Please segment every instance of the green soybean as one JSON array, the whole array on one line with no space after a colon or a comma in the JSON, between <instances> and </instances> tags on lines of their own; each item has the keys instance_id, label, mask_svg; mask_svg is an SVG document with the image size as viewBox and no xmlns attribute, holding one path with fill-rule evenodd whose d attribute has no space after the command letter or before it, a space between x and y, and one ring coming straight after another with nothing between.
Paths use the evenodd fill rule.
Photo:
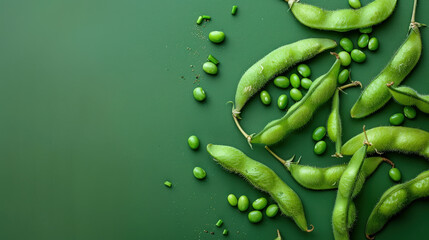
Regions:
<instances>
[{"instance_id":1,"label":"green soybean","mask_svg":"<svg viewBox=\"0 0 429 240\"><path fill-rule=\"evenodd\" d=\"M303 97L302 93L299 89L295 88L292 88L290 91L290 96L293 100L297 102L298 101L300 101Z\"/></svg>"},{"instance_id":2,"label":"green soybean","mask_svg":"<svg viewBox=\"0 0 429 240\"><path fill-rule=\"evenodd\" d=\"M397 152L408 153L422 156L429 159L429 132L420 129L414 128L395 126L384 126L382 127L377 127L366 131L369 139L371 139L372 144L368 149L368 153L374 153L375 149L379 152ZM344 155L353 155L357 150L365 138L363 134L359 134L346 142L342 147L341 152Z\"/></svg>"},{"instance_id":3,"label":"green soybean","mask_svg":"<svg viewBox=\"0 0 429 240\"><path fill-rule=\"evenodd\" d=\"M292 12L298 21L307 26L315 29L328 30L342 32L350 31L350 30L363 28L375 25L380 23L389 17L392 13L398 0L375 0L365 6L358 9L325 10L315 6L308 4L301 3L297 0L287 0L287 1Z\"/></svg>"},{"instance_id":4,"label":"green soybean","mask_svg":"<svg viewBox=\"0 0 429 240\"><path fill-rule=\"evenodd\" d=\"M297 70L301 76L305 77L306 78L310 76L311 74L311 70L309 66L305 64L300 64L299 66L298 64Z\"/></svg>"},{"instance_id":5,"label":"green soybean","mask_svg":"<svg viewBox=\"0 0 429 240\"><path fill-rule=\"evenodd\" d=\"M288 88L290 84L290 82L288 78L284 76L277 76L274 80L275 87L276 86L280 88Z\"/></svg>"},{"instance_id":6,"label":"green soybean","mask_svg":"<svg viewBox=\"0 0 429 240\"><path fill-rule=\"evenodd\" d=\"M403 110L404 116L409 119L413 119L415 118L417 113L415 109L414 108L409 106L405 106Z\"/></svg>"},{"instance_id":7,"label":"green soybean","mask_svg":"<svg viewBox=\"0 0 429 240\"><path fill-rule=\"evenodd\" d=\"M279 109L284 110L287 106L288 102L288 98L286 94L281 94L283 95L280 95L277 102L278 104Z\"/></svg>"},{"instance_id":8,"label":"green soybean","mask_svg":"<svg viewBox=\"0 0 429 240\"><path fill-rule=\"evenodd\" d=\"M317 155L321 155L322 154L326 151L327 145L325 141L321 140L316 143L314 147L314 151Z\"/></svg>"},{"instance_id":9,"label":"green soybean","mask_svg":"<svg viewBox=\"0 0 429 240\"><path fill-rule=\"evenodd\" d=\"M401 173L398 168L391 168L389 171L389 175L392 180L397 182L401 180Z\"/></svg>"},{"instance_id":10,"label":"green soybean","mask_svg":"<svg viewBox=\"0 0 429 240\"><path fill-rule=\"evenodd\" d=\"M193 169L193 173L196 178L201 180L205 178L206 176L206 174L205 170L200 167L196 167Z\"/></svg>"},{"instance_id":11,"label":"green soybean","mask_svg":"<svg viewBox=\"0 0 429 240\"><path fill-rule=\"evenodd\" d=\"M337 79L341 64L339 59L337 59L331 69L325 74L315 80L305 96L298 102L291 106L284 116L280 119L268 123L262 131L255 135L247 138L252 143L256 143L270 145L278 142L290 133L300 128L310 121L314 113L318 108L320 106L330 99L334 93L337 85ZM293 98L292 93L291 96Z\"/></svg>"},{"instance_id":12,"label":"green soybean","mask_svg":"<svg viewBox=\"0 0 429 240\"><path fill-rule=\"evenodd\" d=\"M351 7L356 9L361 7L361 5L360 0L349 0L349 2L348 0L349 4Z\"/></svg>"},{"instance_id":13,"label":"green soybean","mask_svg":"<svg viewBox=\"0 0 429 240\"><path fill-rule=\"evenodd\" d=\"M234 194L230 194L227 196L227 200L230 205L234 207L237 206L238 202L238 201L235 195Z\"/></svg>"},{"instance_id":14,"label":"green soybean","mask_svg":"<svg viewBox=\"0 0 429 240\"><path fill-rule=\"evenodd\" d=\"M217 74L218 70L218 67L212 62L205 62L203 65L203 70L208 74L213 75Z\"/></svg>"},{"instance_id":15,"label":"green soybean","mask_svg":"<svg viewBox=\"0 0 429 240\"><path fill-rule=\"evenodd\" d=\"M257 210L254 210L250 212L249 211L248 218L251 223L260 223L258 222L262 221L263 216L261 212Z\"/></svg>"},{"instance_id":16,"label":"green soybean","mask_svg":"<svg viewBox=\"0 0 429 240\"><path fill-rule=\"evenodd\" d=\"M353 42L348 38L342 38L340 41L340 45L345 51L350 52L353 50L354 46L353 47Z\"/></svg>"},{"instance_id":17,"label":"green soybean","mask_svg":"<svg viewBox=\"0 0 429 240\"><path fill-rule=\"evenodd\" d=\"M298 75L296 74L292 74L289 79L290 79L290 82L293 88L299 88L300 86L300 79Z\"/></svg>"},{"instance_id":18,"label":"green soybean","mask_svg":"<svg viewBox=\"0 0 429 240\"><path fill-rule=\"evenodd\" d=\"M402 124L403 123L405 118L404 116L405 115L401 113L397 113L393 115L389 118L390 125L391 124L397 126Z\"/></svg>"},{"instance_id":19,"label":"green soybean","mask_svg":"<svg viewBox=\"0 0 429 240\"><path fill-rule=\"evenodd\" d=\"M302 231L307 231L307 224L302 203L298 195L285 183L280 179L276 173L265 165L246 156L244 153L237 149L227 146L209 144L207 147L208 152L214 159L218 163L227 170L240 175L255 187L260 190L268 193L277 203L283 214L292 218Z\"/></svg>"},{"instance_id":20,"label":"green soybean","mask_svg":"<svg viewBox=\"0 0 429 240\"><path fill-rule=\"evenodd\" d=\"M239 197L238 201L238 205L237 205L239 210L243 212L247 210L249 206L249 198L248 200L247 196L243 195Z\"/></svg>"},{"instance_id":21,"label":"green soybean","mask_svg":"<svg viewBox=\"0 0 429 240\"><path fill-rule=\"evenodd\" d=\"M350 75L350 73L348 69L343 69L340 73L338 77L338 82L339 84L343 84L349 79Z\"/></svg>"},{"instance_id":22,"label":"green soybean","mask_svg":"<svg viewBox=\"0 0 429 240\"><path fill-rule=\"evenodd\" d=\"M260 96L260 98L263 104L265 105L269 105L271 102L271 97L269 93L265 90L263 91L261 91Z\"/></svg>"},{"instance_id":23,"label":"green soybean","mask_svg":"<svg viewBox=\"0 0 429 240\"><path fill-rule=\"evenodd\" d=\"M398 184L390 188L383 194L381 198L372 211L370 215L366 224L365 234L369 238L378 232L384 227L391 217L398 213L417 199L424 198L429 196L429 171L425 171L420 174L415 178L409 181L402 184Z\"/></svg>"},{"instance_id":24,"label":"green soybean","mask_svg":"<svg viewBox=\"0 0 429 240\"><path fill-rule=\"evenodd\" d=\"M365 53L358 49L354 49L354 51L353 49L351 53L350 56L351 54L351 59L356 62L359 63L361 63L365 61L366 60L366 56Z\"/></svg>"},{"instance_id":25,"label":"green soybean","mask_svg":"<svg viewBox=\"0 0 429 240\"><path fill-rule=\"evenodd\" d=\"M363 33L368 34L372 32L373 30L373 28L371 27L365 27L367 28L363 28L359 29L360 33Z\"/></svg>"},{"instance_id":26,"label":"green soybean","mask_svg":"<svg viewBox=\"0 0 429 240\"><path fill-rule=\"evenodd\" d=\"M321 127L317 127L313 132L312 137L314 141L319 141L323 139L325 137L326 133L326 128L323 126L319 126Z\"/></svg>"},{"instance_id":27,"label":"green soybean","mask_svg":"<svg viewBox=\"0 0 429 240\"><path fill-rule=\"evenodd\" d=\"M333 48L337 45L335 41L329 39L313 38L298 41L281 47L271 52L250 67L242 76L238 84L235 96L235 102L233 112L233 116L238 117L242 109L250 98L262 88L272 78L285 71L292 66L300 62L307 60L324 51Z\"/></svg>"},{"instance_id":28,"label":"green soybean","mask_svg":"<svg viewBox=\"0 0 429 240\"><path fill-rule=\"evenodd\" d=\"M341 65L346 67L350 65L351 64L351 60L352 60L350 55L349 53L345 51L342 51L338 54L341 61Z\"/></svg>"},{"instance_id":29,"label":"green soybean","mask_svg":"<svg viewBox=\"0 0 429 240\"><path fill-rule=\"evenodd\" d=\"M372 80L370 84L366 86L366 87L352 108L350 112L352 118L363 118L375 112L381 108L390 100L391 96L389 90L384 85L392 81L396 84L393 86L398 86L412 70L415 66L420 58L422 49L422 43L419 28L420 24L416 23L414 19L415 11L413 11L413 16L411 22L411 27L410 32L406 40L394 55L387 65L376 78ZM415 3L415 10L416 8L416 1Z\"/></svg>"},{"instance_id":30,"label":"green soybean","mask_svg":"<svg viewBox=\"0 0 429 240\"><path fill-rule=\"evenodd\" d=\"M205 100L206 98L206 94L202 87L196 87L193 91L193 95L196 100L201 102Z\"/></svg>"},{"instance_id":31,"label":"green soybean","mask_svg":"<svg viewBox=\"0 0 429 240\"><path fill-rule=\"evenodd\" d=\"M307 78L303 78L302 80L301 78L301 86L305 89L309 89L311 86L312 82L311 80Z\"/></svg>"},{"instance_id":32,"label":"green soybean","mask_svg":"<svg viewBox=\"0 0 429 240\"><path fill-rule=\"evenodd\" d=\"M262 197L257 199L252 203L252 207L256 210L261 210L266 207L266 206L268 202L266 198Z\"/></svg>"},{"instance_id":33,"label":"green soybean","mask_svg":"<svg viewBox=\"0 0 429 240\"><path fill-rule=\"evenodd\" d=\"M360 48L364 48L368 46L369 42L369 38L368 34L363 34L359 36L358 41L358 45Z\"/></svg>"},{"instance_id":34,"label":"green soybean","mask_svg":"<svg viewBox=\"0 0 429 240\"><path fill-rule=\"evenodd\" d=\"M332 216L332 221L334 237L336 240L341 239L350 239L349 234L350 226L350 222L354 222L354 219L349 219L348 215L350 211L349 210L351 203L353 200L353 193L356 187L356 181L357 181L362 168L367 151L368 147L368 139L366 139L362 147L359 148L354 154L342 175L339 182L337 195Z\"/></svg>"},{"instance_id":35,"label":"green soybean","mask_svg":"<svg viewBox=\"0 0 429 240\"><path fill-rule=\"evenodd\" d=\"M371 51L375 51L377 50L379 46L379 42L377 38L376 37L372 37L369 41L368 45L368 49Z\"/></svg>"},{"instance_id":36,"label":"green soybean","mask_svg":"<svg viewBox=\"0 0 429 240\"><path fill-rule=\"evenodd\" d=\"M277 204L272 204L268 206L266 210L266 215L271 218L276 216L278 212L279 208Z\"/></svg>"},{"instance_id":37,"label":"green soybean","mask_svg":"<svg viewBox=\"0 0 429 240\"><path fill-rule=\"evenodd\" d=\"M425 113L429 113L429 95L422 95L415 91L415 90L411 88L406 86L394 87L394 82L387 84L390 93L395 100L397 102L402 105L407 106L415 106L421 111Z\"/></svg>"},{"instance_id":38,"label":"green soybean","mask_svg":"<svg viewBox=\"0 0 429 240\"><path fill-rule=\"evenodd\" d=\"M225 34L221 31L213 31L209 33L209 40L214 43L219 43L223 42L225 38Z\"/></svg>"},{"instance_id":39,"label":"green soybean","mask_svg":"<svg viewBox=\"0 0 429 240\"><path fill-rule=\"evenodd\" d=\"M200 142L197 136L193 135L189 137L188 140L188 144L191 149L195 150L199 148Z\"/></svg>"}]
</instances>

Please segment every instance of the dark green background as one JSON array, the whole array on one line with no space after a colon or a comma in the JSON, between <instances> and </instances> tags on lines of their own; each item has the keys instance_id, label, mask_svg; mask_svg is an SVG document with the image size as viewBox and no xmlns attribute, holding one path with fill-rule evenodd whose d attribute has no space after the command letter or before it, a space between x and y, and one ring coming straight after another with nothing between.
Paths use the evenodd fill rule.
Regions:
<instances>
[{"instance_id":1,"label":"dark green background","mask_svg":"<svg viewBox=\"0 0 429 240\"><path fill-rule=\"evenodd\" d=\"M292 180L288 172L259 145L252 151L234 125L230 114L231 106L224 103L233 99L239 78L249 66L275 48L307 37L328 37L338 41L342 36L349 36L356 42L358 31L343 34L313 30L299 24L288 10L287 4L279 0L181 0L158 1L132 0L113 1L101 0L38 0L2 0L0 7L0 239L224 239L214 224L221 217L230 231L229 239L273 239L278 227L286 239L332 239L331 214L336 191L315 192L303 189ZM247 215L228 205L225 198L229 193L246 194L252 200L264 195L236 176L223 171L206 153L205 145L209 143L232 145L274 169L302 198L308 221L317 228L311 233L302 233L289 218L278 216L274 219L265 218L261 224L253 225L247 221ZM406 36L412 9L412 0L401 0L392 16L380 26L375 27L373 35L380 39L380 49L374 53L367 51L368 59L364 64L352 64L352 78L367 84L385 65ZM302 164L328 166L349 160L330 158L335 146L329 142L327 153L321 157L313 155L312 130L326 122L331 107L328 102L317 113L311 123L272 148L280 155L287 158L294 154L302 157ZM429 205L424 201L417 201L387 226L377 239L425 238L429 232L426 227ZM372 208L385 190L394 184L387 176L389 166L384 163L369 181L356 201L359 212L358 222L353 231L353 239L362 239L365 222ZM388 117L403 108L392 101L380 112L362 120L352 120L347 113L359 95L360 89L351 89L340 96L345 140L360 132L364 123L369 128L388 124ZM275 104L265 108L256 97L244 110L242 123L247 132L258 132L268 121L284 114ZM388 153L402 171L404 180L410 179L429 167L424 158ZM423 48L422 59L404 83L428 94L428 48ZM335 59L325 52L309 62L313 79L327 71ZM208 76L200 69L209 53L221 60L218 76ZM331 9L348 7L347 0L302 0ZM404 125L429 130L428 116L419 112L416 120L406 120ZM420 0L416 20L429 24L429 2ZM211 30L223 30L227 37L222 45L214 45L208 41L207 36ZM192 98L192 89L200 84L207 92L207 102L199 103ZM185 140L192 134L199 135L202 146L198 151L190 150ZM202 166L209 173L205 181L198 181L191 175L194 166ZM212 15L212 20L199 26L194 23L200 14ZM282 91L270 84L267 88L275 101ZM429 45L429 29L421 29L424 46ZM236 17L230 14L232 4L240 6ZM174 183L170 190L162 184L167 179ZM204 229L214 231L214 235L203 233Z\"/></svg>"}]
</instances>

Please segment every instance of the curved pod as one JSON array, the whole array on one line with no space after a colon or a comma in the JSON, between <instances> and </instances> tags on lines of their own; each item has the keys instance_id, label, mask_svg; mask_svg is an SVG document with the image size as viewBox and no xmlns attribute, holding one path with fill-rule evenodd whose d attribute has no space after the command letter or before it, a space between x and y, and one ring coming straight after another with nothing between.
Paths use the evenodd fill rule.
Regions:
<instances>
[{"instance_id":1,"label":"curved pod","mask_svg":"<svg viewBox=\"0 0 429 240\"><path fill-rule=\"evenodd\" d=\"M375 0L369 4L359 9L355 9L325 10L315 6L298 2L298 0L287 0L292 12L298 21L311 28L343 32L372 26L380 23L390 16L395 8L397 0Z\"/></svg>"},{"instance_id":2,"label":"curved pod","mask_svg":"<svg viewBox=\"0 0 429 240\"><path fill-rule=\"evenodd\" d=\"M406 106L415 106L421 111L425 113L429 113L429 95L421 95L418 93L413 89L405 86L395 87L388 84L388 88L393 98L400 104Z\"/></svg>"}]
</instances>

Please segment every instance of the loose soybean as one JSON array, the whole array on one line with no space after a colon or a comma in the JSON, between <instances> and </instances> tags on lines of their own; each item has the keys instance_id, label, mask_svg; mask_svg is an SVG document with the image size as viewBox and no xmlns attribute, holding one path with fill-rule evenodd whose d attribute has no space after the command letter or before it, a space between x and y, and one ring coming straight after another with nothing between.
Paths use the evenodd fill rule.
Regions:
<instances>
[{"instance_id":1,"label":"loose soybean","mask_svg":"<svg viewBox=\"0 0 429 240\"><path fill-rule=\"evenodd\" d=\"M311 74L311 70L309 66L305 64L300 64L297 68L297 70L301 76L303 76L305 78L309 77Z\"/></svg>"},{"instance_id":2,"label":"loose soybean","mask_svg":"<svg viewBox=\"0 0 429 240\"><path fill-rule=\"evenodd\" d=\"M269 105L271 102L271 97L269 93L265 90L263 90L262 92L261 90L260 97L260 98L263 104L265 105Z\"/></svg>"},{"instance_id":3,"label":"loose soybean","mask_svg":"<svg viewBox=\"0 0 429 240\"><path fill-rule=\"evenodd\" d=\"M369 41L369 37L368 34L362 34L358 39L358 45L360 48L364 48L368 46Z\"/></svg>"},{"instance_id":4,"label":"loose soybean","mask_svg":"<svg viewBox=\"0 0 429 240\"><path fill-rule=\"evenodd\" d=\"M361 3L360 0L349 0L349 2L348 0L349 4L351 7L356 9L361 7Z\"/></svg>"},{"instance_id":5,"label":"loose soybean","mask_svg":"<svg viewBox=\"0 0 429 240\"><path fill-rule=\"evenodd\" d=\"M389 118L390 125L391 124L395 126L401 125L403 123L405 116L404 118L404 114L400 113L397 113L393 115Z\"/></svg>"},{"instance_id":6,"label":"loose soybean","mask_svg":"<svg viewBox=\"0 0 429 240\"><path fill-rule=\"evenodd\" d=\"M200 167L196 167L193 169L193 173L196 178L201 180L205 178L206 176L206 174L205 170Z\"/></svg>"},{"instance_id":7,"label":"loose soybean","mask_svg":"<svg viewBox=\"0 0 429 240\"><path fill-rule=\"evenodd\" d=\"M351 53L350 56L351 54L351 59L354 59L352 60L358 63L361 63L365 61L366 59L366 55L362 51L358 49L354 49L354 51L353 49Z\"/></svg>"},{"instance_id":8,"label":"loose soybean","mask_svg":"<svg viewBox=\"0 0 429 240\"><path fill-rule=\"evenodd\" d=\"M353 42L348 38L342 38L340 41L340 45L345 51L350 52L353 50L354 46L353 47Z\"/></svg>"},{"instance_id":9,"label":"loose soybean","mask_svg":"<svg viewBox=\"0 0 429 240\"><path fill-rule=\"evenodd\" d=\"M249 206L249 200L247 196L243 195L239 197L238 201L238 205L237 205L239 210L243 212L247 210Z\"/></svg>"},{"instance_id":10,"label":"loose soybean","mask_svg":"<svg viewBox=\"0 0 429 240\"><path fill-rule=\"evenodd\" d=\"M300 86L300 79L298 75L294 73L294 74L291 75L289 79L290 79L290 82L293 88L299 88Z\"/></svg>"},{"instance_id":11,"label":"loose soybean","mask_svg":"<svg viewBox=\"0 0 429 240\"><path fill-rule=\"evenodd\" d=\"M248 218L251 223L260 223L258 222L262 221L263 216L261 212L257 210L256 210L249 212L248 217Z\"/></svg>"},{"instance_id":12,"label":"loose soybean","mask_svg":"<svg viewBox=\"0 0 429 240\"><path fill-rule=\"evenodd\" d=\"M225 38L225 34L221 31L213 31L209 33L209 40L214 43L219 43L223 42Z\"/></svg>"},{"instance_id":13,"label":"loose soybean","mask_svg":"<svg viewBox=\"0 0 429 240\"><path fill-rule=\"evenodd\" d=\"M325 141L321 140L316 143L314 147L314 151L317 155L321 155L322 154L326 151L327 145Z\"/></svg>"},{"instance_id":14,"label":"loose soybean","mask_svg":"<svg viewBox=\"0 0 429 240\"><path fill-rule=\"evenodd\" d=\"M297 102L298 101L300 101L303 97L302 93L299 89L295 88L292 88L290 91L290 96L293 100Z\"/></svg>"},{"instance_id":15,"label":"loose soybean","mask_svg":"<svg viewBox=\"0 0 429 240\"><path fill-rule=\"evenodd\" d=\"M319 141L323 139L325 137L326 133L326 128L323 126L319 126L321 127L317 127L313 132L312 137L314 141Z\"/></svg>"},{"instance_id":16,"label":"loose soybean","mask_svg":"<svg viewBox=\"0 0 429 240\"><path fill-rule=\"evenodd\" d=\"M266 207L266 206L268 202L266 198L262 197L257 199L252 203L252 207L256 210L261 210Z\"/></svg>"},{"instance_id":17,"label":"loose soybean","mask_svg":"<svg viewBox=\"0 0 429 240\"><path fill-rule=\"evenodd\" d=\"M287 106L288 102L288 98L286 94L281 94L283 95L280 95L277 102L279 109L284 110Z\"/></svg>"},{"instance_id":18,"label":"loose soybean","mask_svg":"<svg viewBox=\"0 0 429 240\"><path fill-rule=\"evenodd\" d=\"M271 218L276 216L278 212L279 208L277 204L272 204L268 206L266 210L266 215Z\"/></svg>"},{"instance_id":19,"label":"loose soybean","mask_svg":"<svg viewBox=\"0 0 429 240\"><path fill-rule=\"evenodd\" d=\"M306 78L302 78L301 81L301 86L305 89L309 89L311 87L312 81L310 79Z\"/></svg>"},{"instance_id":20,"label":"loose soybean","mask_svg":"<svg viewBox=\"0 0 429 240\"><path fill-rule=\"evenodd\" d=\"M377 50L379 46L379 42L377 38L376 37L372 37L369 41L368 45L368 49L371 51L375 51Z\"/></svg>"},{"instance_id":21,"label":"loose soybean","mask_svg":"<svg viewBox=\"0 0 429 240\"><path fill-rule=\"evenodd\" d=\"M349 77L350 73L348 69L343 69L340 73L338 77L338 83L342 85L343 84L349 79Z\"/></svg>"},{"instance_id":22,"label":"loose soybean","mask_svg":"<svg viewBox=\"0 0 429 240\"><path fill-rule=\"evenodd\" d=\"M397 182L401 180L401 173L398 168L391 168L389 171L389 175L392 180Z\"/></svg>"},{"instance_id":23,"label":"loose soybean","mask_svg":"<svg viewBox=\"0 0 429 240\"><path fill-rule=\"evenodd\" d=\"M415 118L417 113L415 109L413 107L409 106L405 106L403 110L404 116L409 119L413 119Z\"/></svg>"},{"instance_id":24,"label":"loose soybean","mask_svg":"<svg viewBox=\"0 0 429 240\"><path fill-rule=\"evenodd\" d=\"M360 33L363 33L368 34L372 32L373 30L373 28L371 27L365 27L367 28L363 28L359 29Z\"/></svg>"},{"instance_id":25,"label":"loose soybean","mask_svg":"<svg viewBox=\"0 0 429 240\"><path fill-rule=\"evenodd\" d=\"M213 75L217 74L218 70L218 67L212 62L205 62L203 65L203 70L208 74Z\"/></svg>"},{"instance_id":26,"label":"loose soybean","mask_svg":"<svg viewBox=\"0 0 429 240\"><path fill-rule=\"evenodd\" d=\"M227 198L229 204L234 207L237 206L238 202L238 201L235 195L233 194L229 194Z\"/></svg>"},{"instance_id":27,"label":"loose soybean","mask_svg":"<svg viewBox=\"0 0 429 240\"><path fill-rule=\"evenodd\" d=\"M290 83L289 79L287 77L283 76L277 76L274 80L275 87L276 86L280 88L284 88L285 89L289 87Z\"/></svg>"},{"instance_id":28,"label":"loose soybean","mask_svg":"<svg viewBox=\"0 0 429 240\"><path fill-rule=\"evenodd\" d=\"M188 144L191 149L195 150L199 148L200 142L197 136L193 135L189 137L188 140Z\"/></svg>"},{"instance_id":29,"label":"loose soybean","mask_svg":"<svg viewBox=\"0 0 429 240\"><path fill-rule=\"evenodd\" d=\"M206 98L206 94L202 87L196 87L193 91L193 93L194 99L200 102L204 101Z\"/></svg>"},{"instance_id":30,"label":"loose soybean","mask_svg":"<svg viewBox=\"0 0 429 240\"><path fill-rule=\"evenodd\" d=\"M338 54L341 61L341 65L345 67L349 66L351 64L351 60L352 60L350 55L349 53L345 51L342 51Z\"/></svg>"}]
</instances>

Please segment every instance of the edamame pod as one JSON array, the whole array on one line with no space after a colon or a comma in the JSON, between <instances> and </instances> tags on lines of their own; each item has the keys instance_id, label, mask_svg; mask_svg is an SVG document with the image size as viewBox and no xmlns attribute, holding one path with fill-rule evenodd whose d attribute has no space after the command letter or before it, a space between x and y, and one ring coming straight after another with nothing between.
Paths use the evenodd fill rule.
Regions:
<instances>
[{"instance_id":1,"label":"edamame pod","mask_svg":"<svg viewBox=\"0 0 429 240\"><path fill-rule=\"evenodd\" d=\"M353 194L359 174L361 171L368 147L369 143L366 139L363 146L359 148L353 156L350 161L342 175L339 182L337 195L332 217L333 231L335 240L349 240L349 232L351 225L355 220L349 218L349 211L351 203L353 198Z\"/></svg>"},{"instance_id":2,"label":"edamame pod","mask_svg":"<svg viewBox=\"0 0 429 240\"><path fill-rule=\"evenodd\" d=\"M337 59L330 70L325 74L315 80L305 96L298 102L291 106L284 116L280 119L269 122L264 129L254 136L247 137L250 143L256 143L270 145L278 142L291 132L300 128L309 122L317 108L330 99L334 93L337 85L337 79L341 65L341 61Z\"/></svg>"},{"instance_id":3,"label":"edamame pod","mask_svg":"<svg viewBox=\"0 0 429 240\"><path fill-rule=\"evenodd\" d=\"M390 188L383 194L381 198L372 211L366 225L366 229L365 232L368 239L374 239L371 237L382 229L391 217L392 217L410 204L415 200L420 198L429 197L429 171L425 171L417 176L417 177L409 181L402 184L398 184Z\"/></svg>"},{"instance_id":4,"label":"edamame pod","mask_svg":"<svg viewBox=\"0 0 429 240\"><path fill-rule=\"evenodd\" d=\"M289 217L291 217L302 231L313 231L311 230L307 230L307 224L302 203L298 195L285 183L281 180L275 172L265 165L248 157L241 151L235 148L227 146L207 144L207 149L208 152L221 166L230 171L240 175L250 182L253 186L262 191L269 193L272 198L276 201L282 213Z\"/></svg>"},{"instance_id":5,"label":"edamame pod","mask_svg":"<svg viewBox=\"0 0 429 240\"><path fill-rule=\"evenodd\" d=\"M325 10L315 6L298 2L300 0L286 0L288 3L293 14L299 22L311 28L341 32L351 31L350 30L368 27L381 23L391 15L396 5L397 0L375 0L369 4L359 9L343 9L331 11L329 10Z\"/></svg>"},{"instance_id":6,"label":"edamame pod","mask_svg":"<svg viewBox=\"0 0 429 240\"><path fill-rule=\"evenodd\" d=\"M415 11L414 7L413 15L411 23L410 32L407 38L384 69L381 72L364 90L357 101L352 108L350 112L352 118L363 118L375 112L384 106L388 102L391 97L389 90L384 86L393 80L395 82L394 86L398 86L413 69L419 60L421 55L422 47L421 34L420 36L419 24L414 21ZM415 8L417 2L415 0Z\"/></svg>"},{"instance_id":7,"label":"edamame pod","mask_svg":"<svg viewBox=\"0 0 429 240\"><path fill-rule=\"evenodd\" d=\"M390 93L395 100L400 104L406 106L415 106L421 111L425 113L429 113L429 95L421 95L418 93L413 89L405 86L395 87L393 86L393 82L388 84L387 85L390 92Z\"/></svg>"},{"instance_id":8,"label":"edamame pod","mask_svg":"<svg viewBox=\"0 0 429 240\"><path fill-rule=\"evenodd\" d=\"M242 76L238 84L235 97L235 103L233 111L233 116L238 117L242 109L249 99L256 93L270 80L277 75L285 71L292 66L300 62L307 60L324 51L333 48L337 45L335 41L329 39L315 38L311 38L298 41L294 43L283 46L272 51L249 68Z\"/></svg>"},{"instance_id":9,"label":"edamame pod","mask_svg":"<svg viewBox=\"0 0 429 240\"><path fill-rule=\"evenodd\" d=\"M368 153L381 152L390 152L390 151L414 154L429 158L429 132L420 129L397 126L383 126L371 129L367 131L368 138L371 139L372 146L369 146ZM342 155L353 155L359 148L364 139L364 134L361 133L349 140L342 146L341 151Z\"/></svg>"}]
</instances>

